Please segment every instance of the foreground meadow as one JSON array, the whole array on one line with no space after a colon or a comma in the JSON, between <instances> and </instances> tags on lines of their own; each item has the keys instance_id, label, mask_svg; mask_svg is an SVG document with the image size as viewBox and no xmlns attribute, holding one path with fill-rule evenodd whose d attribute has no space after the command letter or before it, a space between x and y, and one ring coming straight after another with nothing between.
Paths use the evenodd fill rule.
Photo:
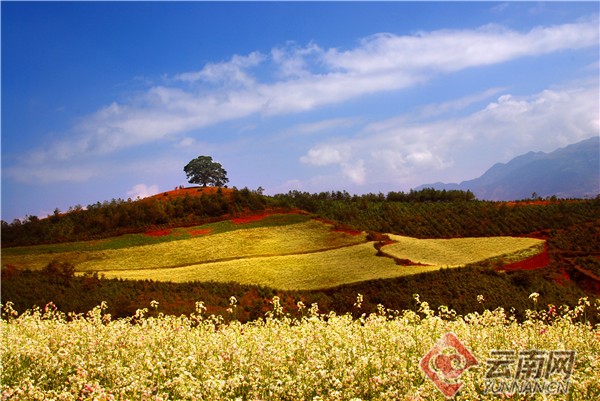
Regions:
<instances>
[{"instance_id":1,"label":"foreground meadow","mask_svg":"<svg viewBox=\"0 0 600 401\"><path fill-rule=\"evenodd\" d=\"M192 316L162 316L159 305L152 303L152 317L147 317L148 309L139 310L135 317L113 320L104 312L105 304L84 315L63 315L51 305L19 315L6 305L1 326L1 390L3 399L34 400L317 400L425 400L445 398L419 368L419 361L429 352L440 337L449 332L453 332L478 360L478 364L465 371L458 379L465 384L456 395L456 400L490 400L506 398L484 393L484 376L489 367L486 363L492 350L575 350L576 356L567 394L555 398L538 394L527 395L511 394L507 398L534 400L550 399L597 400L600 396L600 326L592 327L584 318L592 313L599 314L600 302L592 306L585 298L574 308L548 306L547 310L537 310L537 294L532 294L532 307L525 322L519 322L503 309L459 316L442 306L437 313L415 295L415 310L398 312L380 307L378 313L367 315L361 313L362 296L358 295L354 315L319 314L316 303L308 308L299 302L295 311L285 312L276 296L272 301L272 310L262 319L244 324L234 321L225 324L223 317L207 316L201 302ZM231 297L229 319L235 319L237 301Z\"/></svg>"}]
</instances>

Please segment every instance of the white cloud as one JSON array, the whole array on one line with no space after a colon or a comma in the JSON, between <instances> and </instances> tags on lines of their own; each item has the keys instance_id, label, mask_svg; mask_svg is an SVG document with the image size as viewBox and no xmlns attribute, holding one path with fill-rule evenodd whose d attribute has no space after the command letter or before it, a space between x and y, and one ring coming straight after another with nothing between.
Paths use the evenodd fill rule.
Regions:
<instances>
[{"instance_id":1,"label":"white cloud","mask_svg":"<svg viewBox=\"0 0 600 401\"><path fill-rule=\"evenodd\" d=\"M167 136L258 113L273 115L299 112L330 104L335 104L373 93L402 89L427 80L433 73L446 72L506 61L514 58L594 45L598 43L597 20L535 29L524 34L497 27L488 26L477 30L451 31L437 31L410 36L378 35L365 39L357 48L342 52L336 49L322 50L313 43L304 48L293 46L274 49L269 57L254 51L246 56L233 56L229 62L206 65L201 71L179 74L176 79L187 82L200 80L223 84L221 88L205 89L156 86L129 104L121 105L115 103L86 118L80 126L81 138L76 144L74 153L91 149L109 152L161 139ZM284 75L289 78L260 83L246 71L251 68L269 62L287 71ZM243 84L231 88L230 83ZM330 69L323 70L322 64Z\"/></svg>"},{"instance_id":2,"label":"white cloud","mask_svg":"<svg viewBox=\"0 0 600 401\"><path fill-rule=\"evenodd\" d=\"M309 150L306 156L301 157L300 160L303 163L312 165L317 166L323 166L331 164L335 164L343 162L348 159L348 150L343 148L337 148L331 145L325 145L315 148Z\"/></svg>"},{"instance_id":3,"label":"white cloud","mask_svg":"<svg viewBox=\"0 0 600 401\"><path fill-rule=\"evenodd\" d=\"M304 183L299 179L294 178L286 181L280 184L266 189L266 194L273 195L287 192L291 190L302 190L304 187Z\"/></svg>"},{"instance_id":4,"label":"white cloud","mask_svg":"<svg viewBox=\"0 0 600 401\"><path fill-rule=\"evenodd\" d=\"M364 161L361 159L353 163L342 163L341 167L344 175L349 178L351 182L355 184L360 185L364 184L366 180L366 171Z\"/></svg>"},{"instance_id":5,"label":"white cloud","mask_svg":"<svg viewBox=\"0 0 600 401\"><path fill-rule=\"evenodd\" d=\"M473 30L446 30L420 33L406 36L379 34L364 39L355 48L347 50L323 49L313 43L303 47L292 44L274 49L268 54L253 52L247 55L235 55L225 62L206 64L201 70L181 73L161 86L156 86L121 104L115 102L80 120L65 139L42 149L35 149L24 158L29 160L12 167L12 176L27 175L25 171L48 170L58 163L103 157L130 148L165 140L223 122L259 114L265 117L313 110L319 107L338 104L372 94L408 88L442 74L469 68L499 63L518 58L598 45L598 18L587 21L532 29L528 32L516 32L497 26L487 26ZM502 113L513 115L519 107L526 107L530 115L547 110L547 106L532 104L526 100L520 105L507 98L498 102L480 115L459 123L465 125L478 125L477 119L505 121ZM334 163L351 162L349 153L338 147L327 148L323 145L310 151L301 161L320 166ZM444 153L429 145L426 149L438 165L446 163ZM428 130L428 125L395 129L405 132L399 136L420 135L417 129ZM368 158L364 167L351 170L357 179L368 166ZM79 173L71 175L73 180L86 180L90 174ZM561 126L565 125L557 116L543 115ZM260 66L263 76L253 74L253 70ZM411 159L402 151L403 160L410 164ZM543 120L529 122L543 126ZM69 175L59 171L60 176L68 179ZM555 110L558 116L564 115L563 110ZM468 128L469 135L480 135ZM447 104L446 110L458 106ZM504 131L494 127L491 131ZM368 143L366 149L374 149ZM270 71L276 72L266 77Z\"/></svg>"},{"instance_id":6,"label":"white cloud","mask_svg":"<svg viewBox=\"0 0 600 401\"><path fill-rule=\"evenodd\" d=\"M209 63L200 71L178 74L174 79L188 82L203 81L215 84L220 84L224 83L238 85L247 86L252 85L255 81L253 77L245 71L248 69L259 65L266 57L259 52L253 52L246 56L234 55L230 61L218 63Z\"/></svg>"},{"instance_id":7,"label":"white cloud","mask_svg":"<svg viewBox=\"0 0 600 401\"><path fill-rule=\"evenodd\" d=\"M293 126L278 134L285 136L307 135L311 135L319 133L346 130L357 125L362 121L358 118L332 118L319 121L300 124Z\"/></svg>"},{"instance_id":8,"label":"white cloud","mask_svg":"<svg viewBox=\"0 0 600 401\"><path fill-rule=\"evenodd\" d=\"M43 184L62 181L78 183L87 181L99 175L99 170L85 166L46 165L43 167L28 165L18 165L9 167L5 169L6 174L17 182L26 183L38 183Z\"/></svg>"},{"instance_id":9,"label":"white cloud","mask_svg":"<svg viewBox=\"0 0 600 401\"><path fill-rule=\"evenodd\" d=\"M398 36L390 34L377 34L363 40L358 48L346 51L331 49L327 51L325 58L326 63L336 69L360 74L389 73L396 71L412 73L425 71L440 72L457 71L466 68L504 62L518 57L538 55L565 49L574 49L596 45L598 41L598 20L596 18L590 21L546 27L539 27L525 33L521 33L509 30L498 25L488 25L475 30L444 30L420 33L412 36Z\"/></svg>"},{"instance_id":10,"label":"white cloud","mask_svg":"<svg viewBox=\"0 0 600 401\"><path fill-rule=\"evenodd\" d=\"M403 183L415 185L437 181L442 173L460 180L475 178L496 162L504 161L531 150L551 151L600 133L598 87L597 82L587 87L577 87L546 90L531 96L522 97L506 94L477 111L460 118L451 118L430 122L413 121L409 116L404 115L371 124L348 139L323 143L313 147L300 160L304 163L320 166L338 164L340 177L350 178L353 184L378 183Z\"/></svg>"},{"instance_id":11,"label":"white cloud","mask_svg":"<svg viewBox=\"0 0 600 401\"><path fill-rule=\"evenodd\" d=\"M304 77L311 74L310 69L314 67L314 61L322 57L323 51L320 47L312 43L305 47L299 46L293 42L289 42L285 47L272 49L271 54L272 60L277 67L279 77L284 78L291 78Z\"/></svg>"},{"instance_id":12,"label":"white cloud","mask_svg":"<svg viewBox=\"0 0 600 401\"><path fill-rule=\"evenodd\" d=\"M192 147L196 145L196 141L195 138L189 137L183 137L176 145L176 147L181 148L188 148Z\"/></svg>"},{"instance_id":13,"label":"white cloud","mask_svg":"<svg viewBox=\"0 0 600 401\"><path fill-rule=\"evenodd\" d=\"M156 194L160 191L157 185L147 185L142 183L134 185L127 193L127 196L134 199L141 198L145 198Z\"/></svg>"},{"instance_id":14,"label":"white cloud","mask_svg":"<svg viewBox=\"0 0 600 401\"><path fill-rule=\"evenodd\" d=\"M421 107L413 118L430 118L444 114L462 110L475 103L477 103L487 99L501 92L506 90L506 88L497 87L499 88L491 88L480 93L471 94L458 99L454 99L446 102L431 104Z\"/></svg>"}]
</instances>

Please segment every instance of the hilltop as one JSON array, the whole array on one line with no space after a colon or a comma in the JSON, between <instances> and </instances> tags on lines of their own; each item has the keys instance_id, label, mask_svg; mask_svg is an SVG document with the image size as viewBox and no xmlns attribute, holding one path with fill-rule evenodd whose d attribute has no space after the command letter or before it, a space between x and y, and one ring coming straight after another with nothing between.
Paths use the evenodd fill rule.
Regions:
<instances>
[{"instance_id":1,"label":"hilltop","mask_svg":"<svg viewBox=\"0 0 600 401\"><path fill-rule=\"evenodd\" d=\"M2 247L44 244L107 238L121 235L155 230L160 228L202 224L238 216L242 213L253 213L270 207L268 198L246 188L241 189L189 187L160 193L150 197L136 200L114 199L89 205L84 208L80 206L70 209L65 214L57 211L47 218L41 219L30 215L26 221L16 221L10 224L2 221Z\"/></svg>"},{"instance_id":2,"label":"hilltop","mask_svg":"<svg viewBox=\"0 0 600 401\"><path fill-rule=\"evenodd\" d=\"M214 187L210 186L204 187L199 187L195 186L193 187L178 187L173 190L158 193L149 197L144 199L161 199L167 198L172 199L186 197L200 197L204 195L208 196L217 194L221 193L225 196L230 197L235 190L230 188Z\"/></svg>"}]
</instances>

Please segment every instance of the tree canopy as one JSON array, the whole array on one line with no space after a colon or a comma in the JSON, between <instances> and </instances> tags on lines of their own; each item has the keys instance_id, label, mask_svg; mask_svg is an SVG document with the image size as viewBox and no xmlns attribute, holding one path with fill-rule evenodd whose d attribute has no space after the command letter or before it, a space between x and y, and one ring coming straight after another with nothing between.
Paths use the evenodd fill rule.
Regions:
<instances>
[{"instance_id":1,"label":"tree canopy","mask_svg":"<svg viewBox=\"0 0 600 401\"><path fill-rule=\"evenodd\" d=\"M227 173L223 168L221 164L213 161L212 157L208 156L199 156L188 163L184 168L189 183L202 185L204 187L211 185L217 187L222 187L228 182Z\"/></svg>"}]
</instances>

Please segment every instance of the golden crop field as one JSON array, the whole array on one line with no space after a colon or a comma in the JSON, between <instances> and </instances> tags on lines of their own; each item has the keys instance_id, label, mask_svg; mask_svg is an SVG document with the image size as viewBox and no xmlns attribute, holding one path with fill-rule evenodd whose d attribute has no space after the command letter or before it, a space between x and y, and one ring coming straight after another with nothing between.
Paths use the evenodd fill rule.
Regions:
<instances>
[{"instance_id":1,"label":"golden crop field","mask_svg":"<svg viewBox=\"0 0 600 401\"><path fill-rule=\"evenodd\" d=\"M437 267L423 266L397 266L392 258L378 257L372 242L335 249L302 254L262 257L248 257L226 261L198 264L174 268L115 270L100 271L108 278L139 279L150 279L162 281L184 282L197 280L226 282L235 281L244 284L262 285L284 290L297 290L326 288L348 283L383 278L388 278L437 270Z\"/></svg>"},{"instance_id":2,"label":"golden crop field","mask_svg":"<svg viewBox=\"0 0 600 401\"><path fill-rule=\"evenodd\" d=\"M424 240L394 235L389 235L396 243L384 246L381 252L398 259L408 259L416 265L410 266L397 265L391 257L378 257L373 242L367 242L365 233L356 235L334 230L332 225L303 216L285 215L272 215L270 221L257 222L254 226L238 225L226 221L191 229L179 229L158 238L151 238L142 234L130 235L107 240L12 249L3 252L3 262L33 269L40 269L53 260L66 261L74 264L77 274L97 272L107 278L115 278L180 282L199 281L238 282L244 284L261 285L284 290L298 290L326 288L349 283L422 273L445 267L454 267L498 257L510 262L532 256L542 250L544 242L538 239L505 237L441 239ZM204 232L199 236L189 235L190 230Z\"/></svg>"},{"instance_id":3,"label":"golden crop field","mask_svg":"<svg viewBox=\"0 0 600 401\"><path fill-rule=\"evenodd\" d=\"M93 258L78 265L77 271L96 271L142 269L155 269L169 267L187 266L194 264L244 258L293 254L336 248L364 242L365 235L354 236L340 232L332 231L331 226L314 220L303 223L274 227L264 227L239 230L189 239L135 247L103 251L94 254Z\"/></svg>"},{"instance_id":4,"label":"golden crop field","mask_svg":"<svg viewBox=\"0 0 600 401\"><path fill-rule=\"evenodd\" d=\"M389 237L396 242L392 244L383 246L381 250L386 254L401 259L407 259L413 262L442 267L455 267L489 259L502 257L507 262L524 259L535 255L543 250L544 241L532 238L512 237L455 238L451 239L420 239L390 234Z\"/></svg>"},{"instance_id":5,"label":"golden crop field","mask_svg":"<svg viewBox=\"0 0 600 401\"><path fill-rule=\"evenodd\" d=\"M29 253L16 253L12 255L9 249L3 256L3 264L12 264L33 269L41 269L53 259L73 263L79 272L127 269L153 269L166 267L183 266L199 263L248 257L296 254L337 248L365 242L365 235L353 235L332 230L332 226L315 220L311 220L304 222L272 227L244 228L220 233L139 246L121 247L116 249L96 250L86 250L80 243L76 244L77 250L69 251L68 244L61 244L60 249L64 252L35 252L35 247L30 247Z\"/></svg>"}]
</instances>

